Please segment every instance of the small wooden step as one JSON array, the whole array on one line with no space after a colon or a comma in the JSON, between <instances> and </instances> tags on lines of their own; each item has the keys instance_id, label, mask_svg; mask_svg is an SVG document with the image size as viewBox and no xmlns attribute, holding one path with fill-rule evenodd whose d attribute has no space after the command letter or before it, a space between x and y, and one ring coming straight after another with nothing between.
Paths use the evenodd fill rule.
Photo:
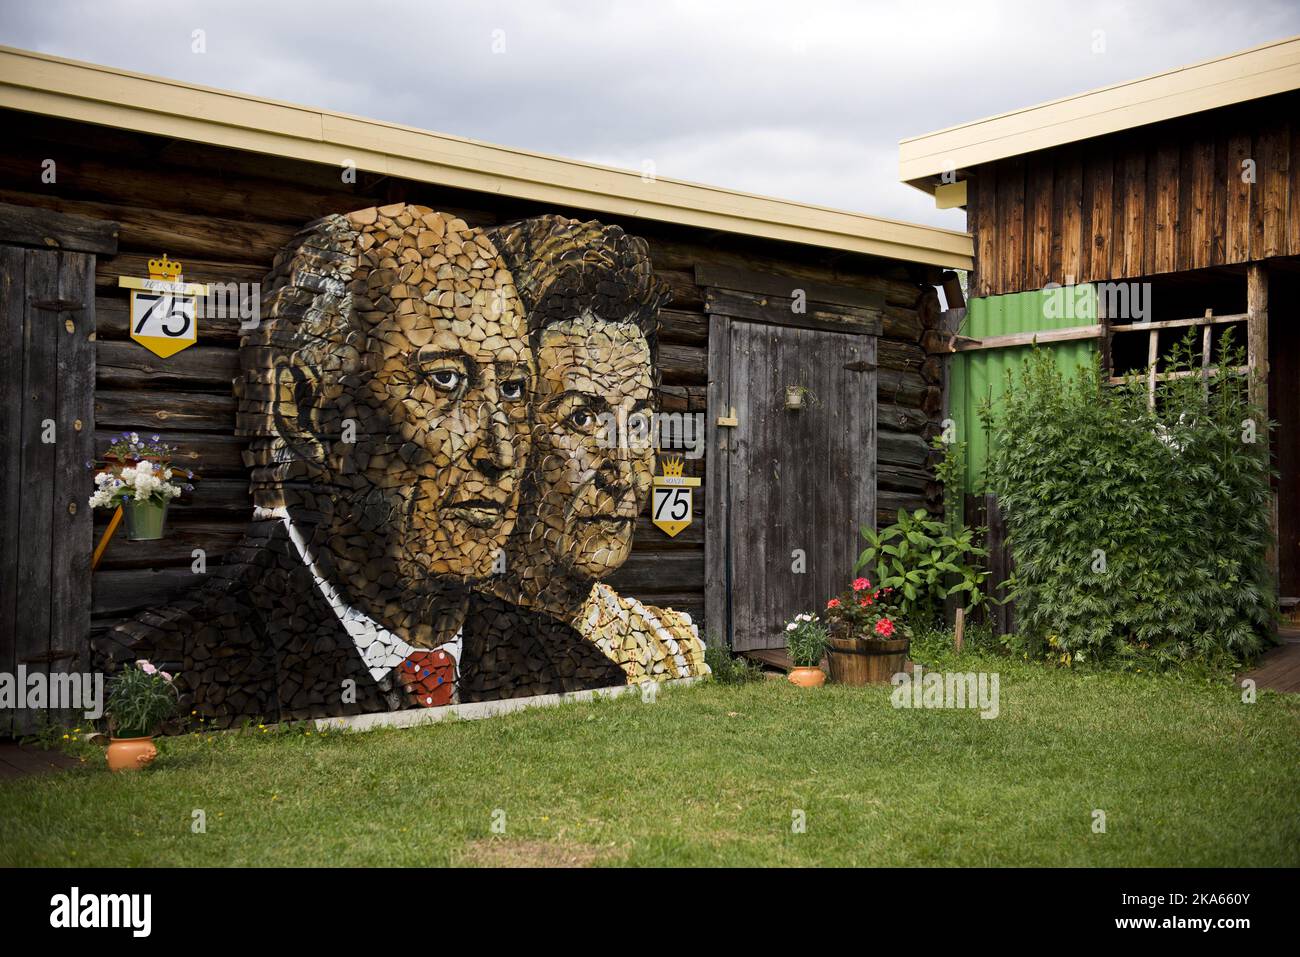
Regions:
<instances>
[{"instance_id":1,"label":"small wooden step","mask_svg":"<svg viewBox=\"0 0 1300 957\"><path fill-rule=\"evenodd\" d=\"M757 662L763 666L787 673L791 671L794 667L785 648L752 650L741 652L742 656Z\"/></svg>"}]
</instances>

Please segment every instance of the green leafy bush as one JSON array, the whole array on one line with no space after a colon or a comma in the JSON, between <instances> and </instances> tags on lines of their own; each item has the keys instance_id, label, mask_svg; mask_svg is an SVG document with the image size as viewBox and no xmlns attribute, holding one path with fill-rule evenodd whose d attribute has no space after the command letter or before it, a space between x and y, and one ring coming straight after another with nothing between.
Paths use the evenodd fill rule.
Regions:
<instances>
[{"instance_id":1,"label":"green leafy bush","mask_svg":"<svg viewBox=\"0 0 1300 957\"><path fill-rule=\"evenodd\" d=\"M711 635L705 647L705 660L711 670L711 677L713 681L723 684L741 684L761 679L763 675L761 666L756 662L744 657L731 655L722 639Z\"/></svg>"},{"instance_id":2,"label":"green leafy bush","mask_svg":"<svg viewBox=\"0 0 1300 957\"><path fill-rule=\"evenodd\" d=\"M900 509L897 522L877 533L864 525L860 533L867 543L854 565L855 572L865 569L875 576L875 587L892 590L901 614L919 625L932 625L941 618L943 600L950 594L965 593L967 608L978 608L986 599L982 588L987 572L972 560L984 557L988 552L974 544L974 530L965 526L953 531L943 521L932 518L923 508L911 513Z\"/></svg>"},{"instance_id":3,"label":"green leafy bush","mask_svg":"<svg viewBox=\"0 0 1300 957\"><path fill-rule=\"evenodd\" d=\"M1191 335L1173 353L1162 368L1191 374L1158 383L1155 408L1149 407L1145 382L1106 385L1099 366L1064 376L1045 353L1027 358L1020 383L1011 383L1000 416L984 413L994 441L989 462L989 484L1000 500L1015 565L1012 587L1021 649L1058 655L1065 660L1090 659L1166 665L1192 658L1222 664L1256 655L1273 613L1273 593L1264 559L1270 536L1268 424L1260 411L1249 406L1246 379L1226 371L1203 380ZM1245 361L1226 333L1217 349L1218 367L1227 370Z\"/></svg>"}]
</instances>

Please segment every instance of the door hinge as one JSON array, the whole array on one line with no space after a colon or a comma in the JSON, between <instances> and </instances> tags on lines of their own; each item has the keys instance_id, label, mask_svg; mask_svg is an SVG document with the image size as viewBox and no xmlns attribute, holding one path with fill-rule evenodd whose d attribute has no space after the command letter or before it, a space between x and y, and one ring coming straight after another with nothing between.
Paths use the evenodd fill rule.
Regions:
<instances>
[{"instance_id":1,"label":"door hinge","mask_svg":"<svg viewBox=\"0 0 1300 957\"><path fill-rule=\"evenodd\" d=\"M863 360L848 363L843 366L844 370L859 372L872 371L877 369L877 364Z\"/></svg>"}]
</instances>

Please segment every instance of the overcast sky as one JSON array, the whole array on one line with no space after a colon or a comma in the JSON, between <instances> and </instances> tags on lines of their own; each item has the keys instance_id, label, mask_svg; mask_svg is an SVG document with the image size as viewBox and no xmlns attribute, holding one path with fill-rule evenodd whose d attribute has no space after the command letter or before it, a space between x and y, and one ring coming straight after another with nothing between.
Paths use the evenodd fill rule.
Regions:
<instances>
[{"instance_id":1,"label":"overcast sky","mask_svg":"<svg viewBox=\"0 0 1300 957\"><path fill-rule=\"evenodd\" d=\"M897 182L898 139L1030 104L1133 78L1300 33L1300 5L1297 0L977 3L696 0L475 2L321 0L305 3L242 0L145 2L48 0L22 4L0 0L0 43L568 157L640 170L649 159L659 175L953 228L964 228L964 213L933 210L933 200ZM193 30L205 31L206 53L192 52Z\"/></svg>"}]
</instances>

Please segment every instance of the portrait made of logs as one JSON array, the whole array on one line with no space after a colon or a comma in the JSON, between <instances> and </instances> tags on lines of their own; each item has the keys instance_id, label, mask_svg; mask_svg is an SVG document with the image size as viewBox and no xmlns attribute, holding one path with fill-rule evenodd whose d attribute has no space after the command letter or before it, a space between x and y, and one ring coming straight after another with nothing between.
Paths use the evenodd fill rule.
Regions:
<instances>
[{"instance_id":1,"label":"portrait made of logs","mask_svg":"<svg viewBox=\"0 0 1300 957\"><path fill-rule=\"evenodd\" d=\"M400 205L327 216L305 227L278 256L264 284L263 321L241 341L238 425L252 472L253 519L231 558L192 593L116 627L96 643L110 667L143 657L179 674L183 707L217 726L385 711L605 687L705 674L704 647L689 614L642 605L600 582L625 561L652 482L656 453L649 429L629 429L611 441L609 419L649 416L656 392L655 329L666 292L653 274L646 243L617 227L547 215L484 230L421 206Z\"/></svg>"}]
</instances>

